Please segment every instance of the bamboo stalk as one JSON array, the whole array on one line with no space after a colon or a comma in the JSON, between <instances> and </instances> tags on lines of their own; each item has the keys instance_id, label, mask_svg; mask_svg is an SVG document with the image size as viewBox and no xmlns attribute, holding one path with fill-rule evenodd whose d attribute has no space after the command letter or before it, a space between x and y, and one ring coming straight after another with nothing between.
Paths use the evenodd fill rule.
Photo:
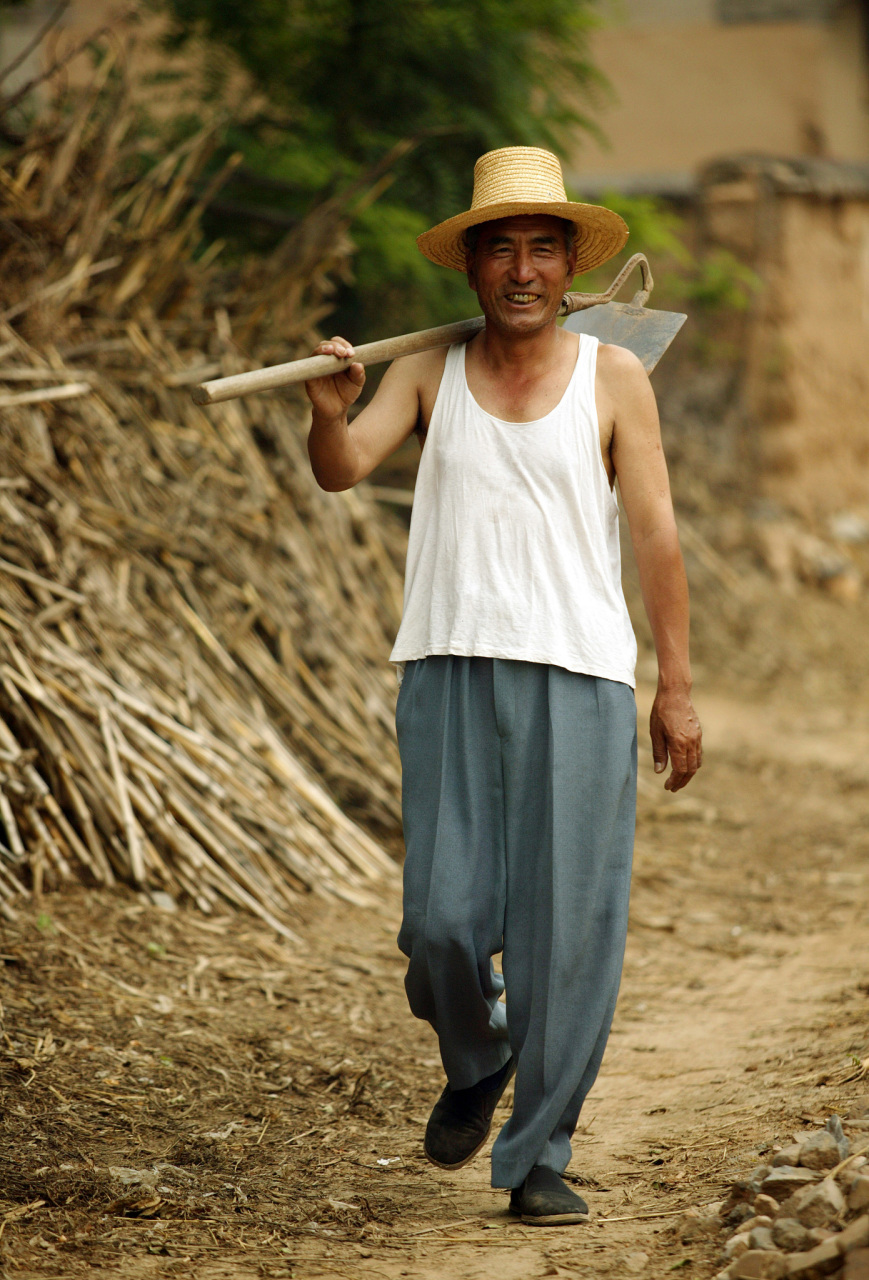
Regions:
<instances>
[{"instance_id":1,"label":"bamboo stalk","mask_svg":"<svg viewBox=\"0 0 869 1280\"><path fill-rule=\"evenodd\" d=\"M0 323L9 321L17 317L36 303L43 302L60 294L93 276L112 269L123 260L118 256L91 265L82 263L56 283L46 286L30 297L0 313Z\"/></svg>"},{"instance_id":2,"label":"bamboo stalk","mask_svg":"<svg viewBox=\"0 0 869 1280\"><path fill-rule=\"evenodd\" d=\"M0 558L0 572L34 585L63 598L77 604L83 604L87 599L84 595L32 571L13 564L6 560Z\"/></svg>"},{"instance_id":3,"label":"bamboo stalk","mask_svg":"<svg viewBox=\"0 0 869 1280\"><path fill-rule=\"evenodd\" d=\"M68 382L71 378L81 380L97 376L94 372L86 370L60 369L37 367L12 367L0 367L0 382L56 382L61 381Z\"/></svg>"},{"instance_id":4,"label":"bamboo stalk","mask_svg":"<svg viewBox=\"0 0 869 1280\"><path fill-rule=\"evenodd\" d=\"M145 874L141 835L135 820L118 752L116 732L107 707L100 707L100 724L122 815L126 836L132 875L136 883L142 886L145 882Z\"/></svg>"},{"instance_id":5,"label":"bamboo stalk","mask_svg":"<svg viewBox=\"0 0 869 1280\"><path fill-rule=\"evenodd\" d=\"M25 812L32 828L39 839L48 859L62 880L71 880L72 872L56 841L46 826L36 807L32 805L26 807Z\"/></svg>"},{"instance_id":6,"label":"bamboo stalk","mask_svg":"<svg viewBox=\"0 0 869 1280\"><path fill-rule=\"evenodd\" d=\"M24 860L26 852L9 799L4 789L0 785L0 815L2 819L10 849L18 862Z\"/></svg>"},{"instance_id":7,"label":"bamboo stalk","mask_svg":"<svg viewBox=\"0 0 869 1280\"><path fill-rule=\"evenodd\" d=\"M369 906L372 889L394 883L398 871L369 832L342 812L341 804L394 832L398 815L398 771L391 720L394 689L384 660L401 604L402 535L365 495L323 496L310 476L300 424L275 401L228 404L209 421L183 391L193 377L242 372L246 363L232 336L253 347L264 337L272 360L282 356L270 334L281 331L297 344L321 315L331 266L341 261L338 205L311 217L280 269L248 278L214 319L192 257L203 194L195 189L214 143L214 122L166 156L133 188L116 185L118 147L136 135L130 100L119 101L105 63L102 75L45 125L35 120L33 148L0 165L0 215L11 229L0 293L0 403L10 422L0 437L0 501L5 521L0 646L0 913L12 911L30 876L35 896L67 878L110 884L118 879L188 897L206 912L222 902L255 914L265 928L294 939L285 916L302 893L317 891ZM66 245L72 260L62 279L52 279L58 242ZM13 325L36 306L40 316L27 335Z\"/></svg>"}]
</instances>

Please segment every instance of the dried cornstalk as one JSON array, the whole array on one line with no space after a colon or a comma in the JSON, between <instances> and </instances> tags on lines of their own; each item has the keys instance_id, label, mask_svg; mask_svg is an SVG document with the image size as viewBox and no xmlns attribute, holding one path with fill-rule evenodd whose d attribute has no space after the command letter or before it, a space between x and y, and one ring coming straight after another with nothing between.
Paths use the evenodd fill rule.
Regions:
<instances>
[{"instance_id":1,"label":"dried cornstalk","mask_svg":"<svg viewBox=\"0 0 869 1280\"><path fill-rule=\"evenodd\" d=\"M385 661L400 609L403 533L364 495L323 495L310 477L300 410L293 402L263 399L205 416L184 390L193 381L246 367L232 334L243 331L248 343L281 328L306 342L330 286L325 269L347 254L335 206L300 241L324 244L317 254L245 267L230 309L213 314L207 301L217 267L195 263L200 208L217 186L199 183L216 135L213 122L163 156L145 176L134 170L136 117L104 63L91 88L34 128L26 146L0 159L0 224L17 232L0 242L0 380L0 517L5 528L0 568L0 912L8 916L29 885L38 894L72 877L109 885L116 879L191 899L207 912L221 899L253 913L287 937L305 892L330 893L364 905L398 870L380 842L396 839L399 817L398 766L391 725L395 683ZM268 340L255 362L297 354Z\"/></svg>"}]
</instances>

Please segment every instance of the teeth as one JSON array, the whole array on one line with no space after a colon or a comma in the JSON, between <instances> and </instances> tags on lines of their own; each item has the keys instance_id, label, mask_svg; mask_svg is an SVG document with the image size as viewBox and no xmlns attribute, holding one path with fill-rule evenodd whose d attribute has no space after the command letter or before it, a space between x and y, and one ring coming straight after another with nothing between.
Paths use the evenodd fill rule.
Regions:
<instances>
[{"instance_id":1,"label":"teeth","mask_svg":"<svg viewBox=\"0 0 869 1280\"><path fill-rule=\"evenodd\" d=\"M529 294L521 294L516 293L508 295L508 299L515 302L532 302L536 300L537 295Z\"/></svg>"}]
</instances>

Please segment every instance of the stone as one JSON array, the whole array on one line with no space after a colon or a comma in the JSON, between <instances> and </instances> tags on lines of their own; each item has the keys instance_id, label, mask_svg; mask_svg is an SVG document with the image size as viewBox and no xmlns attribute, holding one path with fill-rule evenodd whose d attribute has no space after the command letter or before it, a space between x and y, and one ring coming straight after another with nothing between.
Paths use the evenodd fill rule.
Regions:
<instances>
[{"instance_id":1,"label":"stone","mask_svg":"<svg viewBox=\"0 0 869 1280\"><path fill-rule=\"evenodd\" d=\"M845 1208L845 1201L841 1191L833 1179L829 1178L814 1186L806 1187L794 1196L795 1210L790 1216L796 1217L803 1226L808 1228L825 1227L837 1217Z\"/></svg>"},{"instance_id":2,"label":"stone","mask_svg":"<svg viewBox=\"0 0 869 1280\"><path fill-rule=\"evenodd\" d=\"M847 1203L849 1211L857 1211L869 1207L869 1176L863 1175L858 1175L851 1184L847 1196Z\"/></svg>"},{"instance_id":3,"label":"stone","mask_svg":"<svg viewBox=\"0 0 869 1280\"><path fill-rule=\"evenodd\" d=\"M748 1175L748 1182L755 1194L761 1189L764 1179L772 1172L771 1165L767 1163L761 1163L753 1168Z\"/></svg>"},{"instance_id":4,"label":"stone","mask_svg":"<svg viewBox=\"0 0 869 1280\"><path fill-rule=\"evenodd\" d=\"M789 1197L781 1203L774 1217L777 1219L784 1218L794 1218L798 1202L797 1198L797 1194Z\"/></svg>"},{"instance_id":5,"label":"stone","mask_svg":"<svg viewBox=\"0 0 869 1280\"><path fill-rule=\"evenodd\" d=\"M824 1274L836 1269L841 1261L837 1239L834 1237L806 1252L789 1255L787 1261L787 1275L799 1275L804 1272L813 1272L817 1270Z\"/></svg>"},{"instance_id":6,"label":"stone","mask_svg":"<svg viewBox=\"0 0 869 1280\"><path fill-rule=\"evenodd\" d=\"M721 1220L717 1214L711 1214L692 1206L683 1213L675 1225L674 1230L682 1243L687 1244L704 1236L715 1235L721 1230Z\"/></svg>"},{"instance_id":7,"label":"stone","mask_svg":"<svg viewBox=\"0 0 869 1280\"><path fill-rule=\"evenodd\" d=\"M738 1227L744 1220L755 1216L753 1206L755 1194L745 1182L734 1183L728 1196L721 1206L718 1215L725 1224L732 1228Z\"/></svg>"},{"instance_id":8,"label":"stone","mask_svg":"<svg viewBox=\"0 0 869 1280\"><path fill-rule=\"evenodd\" d=\"M787 1252L801 1252L812 1247L813 1242L807 1229L796 1218L777 1218L772 1227L772 1238L777 1247Z\"/></svg>"},{"instance_id":9,"label":"stone","mask_svg":"<svg viewBox=\"0 0 869 1280\"><path fill-rule=\"evenodd\" d=\"M853 1100L847 1115L847 1119L859 1119L865 1116L869 1116L869 1093Z\"/></svg>"},{"instance_id":10,"label":"stone","mask_svg":"<svg viewBox=\"0 0 869 1280\"><path fill-rule=\"evenodd\" d=\"M864 1215L846 1226L836 1237L840 1252L845 1253L858 1248L869 1247L869 1215Z\"/></svg>"},{"instance_id":11,"label":"stone","mask_svg":"<svg viewBox=\"0 0 869 1280\"><path fill-rule=\"evenodd\" d=\"M781 1166L771 1170L763 1182L760 1189L762 1193L770 1196L780 1203L797 1191L816 1182L817 1176L814 1171L807 1168L800 1168L792 1166Z\"/></svg>"},{"instance_id":12,"label":"stone","mask_svg":"<svg viewBox=\"0 0 869 1280\"><path fill-rule=\"evenodd\" d=\"M730 1280L782 1280L788 1273L788 1261L785 1255L775 1251L757 1250L749 1250L731 1263L727 1273Z\"/></svg>"},{"instance_id":13,"label":"stone","mask_svg":"<svg viewBox=\"0 0 869 1280\"><path fill-rule=\"evenodd\" d=\"M761 1193L756 1198L754 1204L754 1210L757 1215L775 1217L779 1207L778 1202L771 1196Z\"/></svg>"},{"instance_id":14,"label":"stone","mask_svg":"<svg viewBox=\"0 0 869 1280\"><path fill-rule=\"evenodd\" d=\"M817 1244L823 1243L839 1233L831 1227L817 1227L809 1229L809 1237L812 1243L812 1247Z\"/></svg>"},{"instance_id":15,"label":"stone","mask_svg":"<svg viewBox=\"0 0 869 1280\"><path fill-rule=\"evenodd\" d=\"M860 1248L850 1253L846 1257L842 1280L869 1280L869 1249Z\"/></svg>"},{"instance_id":16,"label":"stone","mask_svg":"<svg viewBox=\"0 0 869 1280\"><path fill-rule=\"evenodd\" d=\"M756 1193L752 1191L747 1181L737 1181L732 1184L727 1197L723 1202L719 1211L719 1216L726 1221L736 1206L745 1204L751 1205L754 1200Z\"/></svg>"},{"instance_id":17,"label":"stone","mask_svg":"<svg viewBox=\"0 0 869 1280\"><path fill-rule=\"evenodd\" d=\"M753 1250L773 1250L777 1247L774 1242L772 1232L770 1228L766 1226L756 1226L749 1232L749 1248Z\"/></svg>"},{"instance_id":18,"label":"stone","mask_svg":"<svg viewBox=\"0 0 869 1280\"><path fill-rule=\"evenodd\" d=\"M650 1259L648 1253L638 1251L626 1255L623 1261L624 1266L627 1271L632 1274L641 1274L648 1265Z\"/></svg>"},{"instance_id":19,"label":"stone","mask_svg":"<svg viewBox=\"0 0 869 1280\"><path fill-rule=\"evenodd\" d=\"M745 1232L749 1232L756 1227L769 1227L773 1224L770 1215L756 1215L740 1224L740 1231Z\"/></svg>"},{"instance_id":20,"label":"stone","mask_svg":"<svg viewBox=\"0 0 869 1280\"><path fill-rule=\"evenodd\" d=\"M851 1161L846 1161L844 1166L837 1169L832 1174L847 1198L848 1193L857 1176L861 1173L865 1176L867 1171L859 1170L853 1166Z\"/></svg>"},{"instance_id":21,"label":"stone","mask_svg":"<svg viewBox=\"0 0 869 1280\"><path fill-rule=\"evenodd\" d=\"M695 1206L690 1206L683 1212L674 1225L673 1229L675 1234L681 1239L685 1233L689 1233L696 1227L700 1220L701 1216L700 1210Z\"/></svg>"},{"instance_id":22,"label":"stone","mask_svg":"<svg viewBox=\"0 0 869 1280\"><path fill-rule=\"evenodd\" d=\"M846 1159L850 1153L850 1142L844 1133L841 1120L838 1115L833 1115L829 1117L826 1126L826 1130L835 1140L838 1148L840 1161Z\"/></svg>"},{"instance_id":23,"label":"stone","mask_svg":"<svg viewBox=\"0 0 869 1280\"><path fill-rule=\"evenodd\" d=\"M726 1216L725 1221L727 1225L733 1228L740 1227L743 1222L756 1216L752 1206L749 1202L742 1202L735 1205Z\"/></svg>"},{"instance_id":24,"label":"stone","mask_svg":"<svg viewBox=\"0 0 869 1280\"><path fill-rule=\"evenodd\" d=\"M723 1251L724 1255L729 1261L739 1257L744 1253L748 1251L749 1245L749 1237L748 1233L738 1232L728 1239L725 1244Z\"/></svg>"},{"instance_id":25,"label":"stone","mask_svg":"<svg viewBox=\"0 0 869 1280\"><path fill-rule=\"evenodd\" d=\"M841 1159L839 1146L833 1134L824 1130L810 1136L800 1147L799 1164L803 1167L816 1171L833 1169L839 1164Z\"/></svg>"},{"instance_id":26,"label":"stone","mask_svg":"<svg viewBox=\"0 0 869 1280\"><path fill-rule=\"evenodd\" d=\"M799 1143L795 1143L785 1147L774 1155L771 1161L771 1165L775 1168L783 1166L797 1166L799 1162L801 1147Z\"/></svg>"}]
</instances>

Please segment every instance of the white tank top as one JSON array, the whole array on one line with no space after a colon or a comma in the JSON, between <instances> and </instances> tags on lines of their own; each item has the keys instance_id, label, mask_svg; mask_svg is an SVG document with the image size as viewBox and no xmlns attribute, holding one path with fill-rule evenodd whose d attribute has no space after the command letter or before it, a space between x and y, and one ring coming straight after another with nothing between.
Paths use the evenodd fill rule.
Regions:
<instances>
[{"instance_id":1,"label":"white tank top","mask_svg":"<svg viewBox=\"0 0 869 1280\"><path fill-rule=\"evenodd\" d=\"M413 504L407 558L403 619L390 659L398 664L435 654L494 657L539 662L635 685L636 644L622 590L617 503L602 461L594 390L598 339L582 334L574 373L559 404L544 417L531 422L506 422L481 409L469 391L465 374L465 344L450 347L420 463Z\"/></svg>"}]
</instances>

